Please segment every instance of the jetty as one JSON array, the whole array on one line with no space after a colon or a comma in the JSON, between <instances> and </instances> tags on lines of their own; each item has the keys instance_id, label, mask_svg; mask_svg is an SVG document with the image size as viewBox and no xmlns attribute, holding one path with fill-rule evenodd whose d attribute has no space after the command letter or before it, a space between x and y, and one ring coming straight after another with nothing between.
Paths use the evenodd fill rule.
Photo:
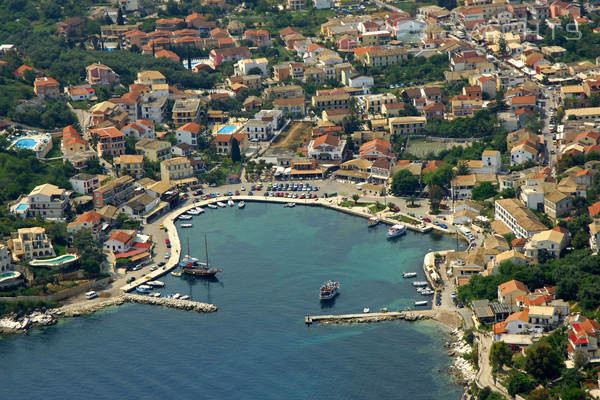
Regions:
<instances>
[{"instance_id":1,"label":"jetty","mask_svg":"<svg viewBox=\"0 0 600 400\"><path fill-rule=\"evenodd\" d=\"M417 310L413 311L404 311L390 312L368 313L347 314L339 315L305 315L305 324L310 325L313 323L332 324L349 323L365 323L387 321L399 320L414 321L426 319L430 319L434 317L432 310Z\"/></svg>"},{"instance_id":2,"label":"jetty","mask_svg":"<svg viewBox=\"0 0 600 400\"><path fill-rule=\"evenodd\" d=\"M170 298L158 297L158 298L127 293L123 295L123 299L125 302L142 304L157 305L176 309L180 310L201 312L202 313L207 313L214 312L218 310L217 306L207 303L198 302L190 300L185 300Z\"/></svg>"}]
</instances>

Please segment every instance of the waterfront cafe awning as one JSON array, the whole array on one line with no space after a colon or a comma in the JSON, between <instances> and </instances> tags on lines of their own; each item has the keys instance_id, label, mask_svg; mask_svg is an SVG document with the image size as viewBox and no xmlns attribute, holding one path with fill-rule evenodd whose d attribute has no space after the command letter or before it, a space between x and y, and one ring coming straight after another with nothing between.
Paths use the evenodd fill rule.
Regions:
<instances>
[{"instance_id":1,"label":"waterfront cafe awning","mask_svg":"<svg viewBox=\"0 0 600 400\"><path fill-rule=\"evenodd\" d=\"M283 174L284 172L284 168L280 166L278 167L277 167L275 172L274 174L275 176L279 176Z\"/></svg>"},{"instance_id":2,"label":"waterfront cafe awning","mask_svg":"<svg viewBox=\"0 0 600 400\"><path fill-rule=\"evenodd\" d=\"M292 168L289 167L285 168L284 173L284 175L290 175L291 171L291 169Z\"/></svg>"},{"instance_id":3,"label":"waterfront cafe awning","mask_svg":"<svg viewBox=\"0 0 600 400\"><path fill-rule=\"evenodd\" d=\"M341 177L353 179L360 179L365 180L369 178L370 174L367 172L349 169L338 169L334 174L334 176L339 177Z\"/></svg>"},{"instance_id":4,"label":"waterfront cafe awning","mask_svg":"<svg viewBox=\"0 0 600 400\"><path fill-rule=\"evenodd\" d=\"M176 180L171 180L170 183L174 185L186 185L195 184L198 182L197 178L193 177L189 178L188 178Z\"/></svg>"},{"instance_id":5,"label":"waterfront cafe awning","mask_svg":"<svg viewBox=\"0 0 600 400\"><path fill-rule=\"evenodd\" d=\"M131 261L134 262L136 262L150 257L150 253L146 251L131 257Z\"/></svg>"}]
</instances>

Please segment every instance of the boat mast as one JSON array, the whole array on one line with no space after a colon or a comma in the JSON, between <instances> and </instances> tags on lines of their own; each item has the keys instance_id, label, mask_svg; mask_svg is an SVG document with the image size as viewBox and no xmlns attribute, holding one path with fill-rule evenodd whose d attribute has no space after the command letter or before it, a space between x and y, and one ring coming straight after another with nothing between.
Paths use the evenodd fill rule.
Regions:
<instances>
[{"instance_id":1,"label":"boat mast","mask_svg":"<svg viewBox=\"0 0 600 400\"><path fill-rule=\"evenodd\" d=\"M205 235L205 244L206 260L206 264L207 268L209 267L208 250L207 243L206 232Z\"/></svg>"}]
</instances>

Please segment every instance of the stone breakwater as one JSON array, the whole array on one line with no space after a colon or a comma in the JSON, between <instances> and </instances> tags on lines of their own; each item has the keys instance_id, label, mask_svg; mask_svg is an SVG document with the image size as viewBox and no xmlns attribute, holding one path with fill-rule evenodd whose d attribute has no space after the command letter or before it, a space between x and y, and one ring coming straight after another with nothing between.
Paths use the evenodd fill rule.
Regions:
<instances>
[{"instance_id":1,"label":"stone breakwater","mask_svg":"<svg viewBox=\"0 0 600 400\"><path fill-rule=\"evenodd\" d=\"M217 312L218 307L212 304L198 302L190 300L186 300L167 298L156 298L133 294L122 294L124 295L109 298L109 299L84 302L68 305L58 308L50 309L44 312L39 311L35 311L25 316L19 316L15 314L7 315L0 319L0 334L9 334L26 333L29 329L54 325L61 318L77 317L90 314L107 307L117 306L127 303L145 304L162 306L187 311L195 311L201 313Z\"/></svg>"},{"instance_id":2,"label":"stone breakwater","mask_svg":"<svg viewBox=\"0 0 600 400\"><path fill-rule=\"evenodd\" d=\"M156 298L147 296L132 294L124 294L123 297L126 302L144 304L156 305L188 311L193 311L205 313L216 312L218 309L215 305L207 303L203 303L190 300L185 300L169 298Z\"/></svg>"}]
</instances>

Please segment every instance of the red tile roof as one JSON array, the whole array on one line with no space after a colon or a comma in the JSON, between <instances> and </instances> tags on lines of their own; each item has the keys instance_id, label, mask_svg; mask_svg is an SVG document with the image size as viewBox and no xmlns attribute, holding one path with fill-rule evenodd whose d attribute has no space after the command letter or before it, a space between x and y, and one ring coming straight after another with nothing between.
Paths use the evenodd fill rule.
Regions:
<instances>
[{"instance_id":1,"label":"red tile roof","mask_svg":"<svg viewBox=\"0 0 600 400\"><path fill-rule=\"evenodd\" d=\"M600 212L600 201L597 202L588 207L588 211L591 217L593 217L597 216Z\"/></svg>"}]
</instances>

